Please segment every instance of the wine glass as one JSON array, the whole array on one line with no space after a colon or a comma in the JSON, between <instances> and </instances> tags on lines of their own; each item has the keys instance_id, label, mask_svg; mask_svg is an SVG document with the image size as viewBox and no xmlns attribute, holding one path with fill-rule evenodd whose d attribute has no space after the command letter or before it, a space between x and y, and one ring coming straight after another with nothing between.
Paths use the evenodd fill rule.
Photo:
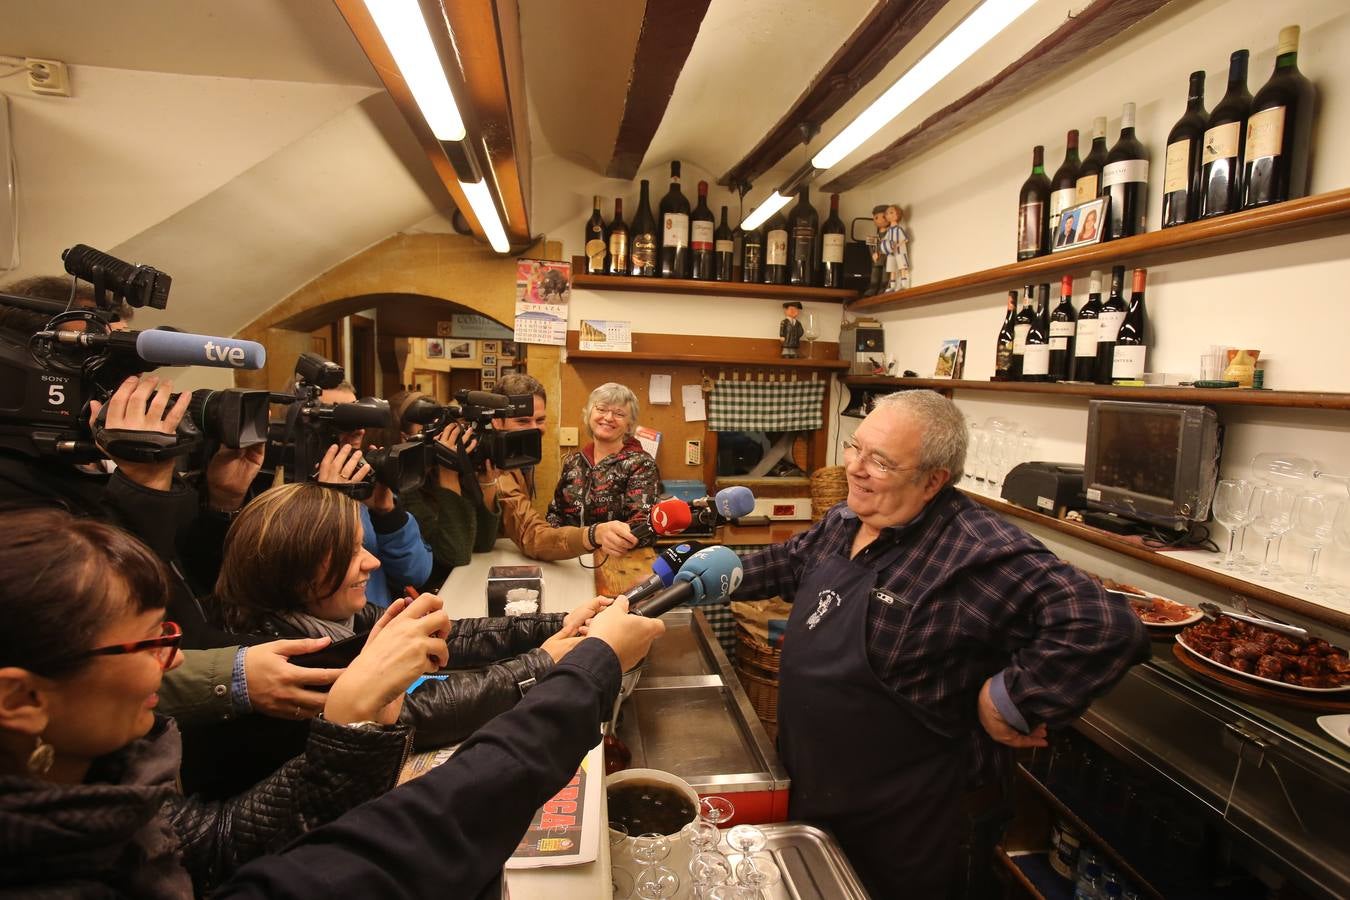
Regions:
<instances>
[{"instance_id":1,"label":"wine glass","mask_svg":"<svg viewBox=\"0 0 1350 900\"><path fill-rule=\"evenodd\" d=\"M1251 515L1250 526L1265 542L1263 557L1257 574L1265 579L1276 574L1269 563L1272 543L1292 528L1292 511L1296 494L1292 491L1266 484L1254 486L1249 508Z\"/></svg>"},{"instance_id":2,"label":"wine glass","mask_svg":"<svg viewBox=\"0 0 1350 900\"><path fill-rule=\"evenodd\" d=\"M1223 479L1218 482L1212 505L1214 519L1228 529L1229 537L1226 555L1220 566L1225 569L1231 570L1236 567L1234 560L1234 545L1239 527L1244 526L1248 521L1252 490L1251 482L1241 479Z\"/></svg>"},{"instance_id":3,"label":"wine glass","mask_svg":"<svg viewBox=\"0 0 1350 900\"><path fill-rule=\"evenodd\" d=\"M681 830L687 841L697 851L715 851L720 842L720 833L716 825L700 817L684 826Z\"/></svg>"},{"instance_id":4,"label":"wine glass","mask_svg":"<svg viewBox=\"0 0 1350 900\"><path fill-rule=\"evenodd\" d=\"M632 838L631 856L639 862L650 865L655 865L668 857L671 851L670 842L666 836L655 832L648 832Z\"/></svg>"},{"instance_id":5,"label":"wine glass","mask_svg":"<svg viewBox=\"0 0 1350 900\"><path fill-rule=\"evenodd\" d=\"M626 870L617 866L612 866L611 873L612 897L616 900L627 900L632 897L635 886L634 876Z\"/></svg>"},{"instance_id":6,"label":"wine glass","mask_svg":"<svg viewBox=\"0 0 1350 900\"><path fill-rule=\"evenodd\" d=\"M702 851L695 854L690 863L691 885L696 897L704 897L710 887L727 883L731 880L732 870L730 863L722 854L712 851Z\"/></svg>"},{"instance_id":7,"label":"wine glass","mask_svg":"<svg viewBox=\"0 0 1350 900\"><path fill-rule=\"evenodd\" d=\"M809 312L804 315L804 330L803 337L808 343L808 358L813 358L814 348L814 342L819 336L815 314Z\"/></svg>"},{"instance_id":8,"label":"wine glass","mask_svg":"<svg viewBox=\"0 0 1350 900\"><path fill-rule=\"evenodd\" d=\"M716 827L730 820L735 814L734 806L729 799L719 796L700 797L699 806L699 815L701 819L710 823Z\"/></svg>"},{"instance_id":9,"label":"wine glass","mask_svg":"<svg viewBox=\"0 0 1350 900\"><path fill-rule=\"evenodd\" d=\"M1333 527L1339 503L1328 495L1317 493L1305 493L1296 498L1292 509L1293 533L1298 540L1310 548L1309 568L1304 577L1303 588L1307 593L1319 593L1321 589L1317 577L1317 568L1321 550L1332 537Z\"/></svg>"},{"instance_id":10,"label":"wine glass","mask_svg":"<svg viewBox=\"0 0 1350 900\"><path fill-rule=\"evenodd\" d=\"M1318 461L1285 453L1262 453L1254 456L1251 463L1251 472L1254 478L1274 485L1297 489L1306 487L1307 482L1317 477L1323 466Z\"/></svg>"},{"instance_id":11,"label":"wine glass","mask_svg":"<svg viewBox=\"0 0 1350 900\"><path fill-rule=\"evenodd\" d=\"M1341 503L1333 524L1333 539L1337 547L1350 555L1350 501Z\"/></svg>"},{"instance_id":12,"label":"wine glass","mask_svg":"<svg viewBox=\"0 0 1350 900\"><path fill-rule=\"evenodd\" d=\"M743 855L752 854L763 849L767 842L766 836L760 828L749 824L743 824L732 827L727 834L727 842L729 846L738 851Z\"/></svg>"},{"instance_id":13,"label":"wine glass","mask_svg":"<svg viewBox=\"0 0 1350 900\"><path fill-rule=\"evenodd\" d=\"M661 864L653 864L640 871L636 880L636 895L643 900L665 900L672 897L679 891L680 885L679 876L671 869Z\"/></svg>"},{"instance_id":14,"label":"wine glass","mask_svg":"<svg viewBox=\"0 0 1350 900\"><path fill-rule=\"evenodd\" d=\"M769 853L755 853L744 855L737 863L735 869L736 878L740 884L762 891L781 880L781 875L777 866Z\"/></svg>"},{"instance_id":15,"label":"wine glass","mask_svg":"<svg viewBox=\"0 0 1350 900\"><path fill-rule=\"evenodd\" d=\"M760 900L762 894L758 889L746 885L734 884L728 884L714 885L709 888L706 895L707 900Z\"/></svg>"}]
</instances>

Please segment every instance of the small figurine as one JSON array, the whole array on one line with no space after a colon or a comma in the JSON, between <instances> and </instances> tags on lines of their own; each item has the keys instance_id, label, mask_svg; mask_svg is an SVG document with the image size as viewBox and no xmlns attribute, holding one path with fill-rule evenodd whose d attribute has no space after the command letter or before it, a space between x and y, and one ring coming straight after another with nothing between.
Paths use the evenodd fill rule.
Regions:
<instances>
[{"instance_id":1,"label":"small figurine","mask_svg":"<svg viewBox=\"0 0 1350 900\"><path fill-rule=\"evenodd\" d=\"M804 329L798 318L803 307L799 301L790 301L783 304L785 312L785 318L780 322L781 358L797 358L799 345L804 333Z\"/></svg>"},{"instance_id":2,"label":"small figurine","mask_svg":"<svg viewBox=\"0 0 1350 900\"><path fill-rule=\"evenodd\" d=\"M881 293L884 288L883 280L886 258L880 248L887 229L886 211L887 205L878 205L873 208L872 217L878 234L867 241L872 259L872 265L870 282L862 296L871 296Z\"/></svg>"},{"instance_id":3,"label":"small figurine","mask_svg":"<svg viewBox=\"0 0 1350 900\"><path fill-rule=\"evenodd\" d=\"M908 236L902 225L903 213L898 205L887 205L884 210L886 225L885 233L880 242L880 251L886 255L886 269L888 280L886 290L890 292L908 288L910 284L908 247Z\"/></svg>"}]
</instances>

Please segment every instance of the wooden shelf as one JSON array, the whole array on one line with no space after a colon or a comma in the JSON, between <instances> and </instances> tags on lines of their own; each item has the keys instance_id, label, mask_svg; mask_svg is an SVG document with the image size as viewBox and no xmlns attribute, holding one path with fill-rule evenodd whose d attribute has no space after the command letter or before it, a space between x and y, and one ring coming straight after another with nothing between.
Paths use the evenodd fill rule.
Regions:
<instances>
[{"instance_id":1,"label":"wooden shelf","mask_svg":"<svg viewBox=\"0 0 1350 900\"><path fill-rule=\"evenodd\" d=\"M848 368L849 362L840 360L784 359L747 359L743 357L679 354L651 352L616 353L612 352L568 350L566 361L603 361L625 363L654 363L672 365L721 365L741 367L794 368L823 370L843 370Z\"/></svg>"},{"instance_id":2,"label":"wooden shelf","mask_svg":"<svg viewBox=\"0 0 1350 900\"><path fill-rule=\"evenodd\" d=\"M1002 514L1032 522L1052 530L1195 579L1250 598L1257 599L1342 630L1350 630L1350 614L1340 612L1270 588L1172 557L1099 529L1050 516L972 491L964 491L968 497Z\"/></svg>"},{"instance_id":3,"label":"wooden shelf","mask_svg":"<svg viewBox=\"0 0 1350 900\"><path fill-rule=\"evenodd\" d=\"M877 376L844 376L843 383L852 388L930 389L940 391L963 390L1067 396L1088 399L1105 399L1149 402L1190 403L1337 410L1350 410L1350 393L1282 391L1241 389L1208 389L1174 386L1140 387L1122 387L1077 383L999 382L922 378L901 378Z\"/></svg>"},{"instance_id":4,"label":"wooden shelf","mask_svg":"<svg viewBox=\"0 0 1350 900\"><path fill-rule=\"evenodd\" d=\"M982 289L1024 284L1031 279L1052 280L1060 275L1115 264L1144 264L1167 253L1261 237L1269 245L1298 239L1293 232L1299 228L1350 219L1350 188L1347 188L1215 218L1019 262L913 287L906 290L862 298L846 304L850 313L872 313L974 293Z\"/></svg>"},{"instance_id":5,"label":"wooden shelf","mask_svg":"<svg viewBox=\"0 0 1350 900\"><path fill-rule=\"evenodd\" d=\"M858 291L844 289L694 280L598 275L585 273L585 256L575 256L572 261L572 287L592 290L682 294L733 299L754 297L780 300L784 302L792 300L837 303L845 303L858 299Z\"/></svg>"},{"instance_id":6,"label":"wooden shelf","mask_svg":"<svg viewBox=\"0 0 1350 900\"><path fill-rule=\"evenodd\" d=\"M848 361L838 359L838 342L815 341L814 358L783 358L779 356L780 342L773 338L701 336L649 333L632 333L632 352L591 351L579 349L579 333L573 329L567 332L566 362L589 361L638 364L716 366L743 368L799 369L822 371L844 371L850 366ZM801 352L808 352L808 345L804 345Z\"/></svg>"}]
</instances>

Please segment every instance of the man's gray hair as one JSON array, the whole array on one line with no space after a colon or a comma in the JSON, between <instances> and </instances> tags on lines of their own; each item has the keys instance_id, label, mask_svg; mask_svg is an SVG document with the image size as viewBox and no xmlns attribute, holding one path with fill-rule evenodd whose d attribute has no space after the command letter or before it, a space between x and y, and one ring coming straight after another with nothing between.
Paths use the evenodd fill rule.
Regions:
<instances>
[{"instance_id":1,"label":"man's gray hair","mask_svg":"<svg viewBox=\"0 0 1350 900\"><path fill-rule=\"evenodd\" d=\"M601 385L592 391L583 410L583 423L590 434L590 414L596 405L611 406L623 405L629 412L626 435L631 436L635 433L639 411L638 401L633 392L626 386L615 382L609 382Z\"/></svg>"},{"instance_id":2,"label":"man's gray hair","mask_svg":"<svg viewBox=\"0 0 1350 900\"><path fill-rule=\"evenodd\" d=\"M963 476L968 442L968 433L965 417L952 400L932 390L910 390L895 392L881 397L876 401L875 410L886 410L905 413L915 418L923 429L918 475L940 468L949 471L949 484L957 484Z\"/></svg>"}]
</instances>

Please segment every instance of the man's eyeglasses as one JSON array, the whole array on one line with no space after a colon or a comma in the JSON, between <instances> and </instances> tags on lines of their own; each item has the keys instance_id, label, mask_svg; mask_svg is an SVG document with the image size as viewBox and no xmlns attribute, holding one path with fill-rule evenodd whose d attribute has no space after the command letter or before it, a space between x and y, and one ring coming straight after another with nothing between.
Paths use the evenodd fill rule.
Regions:
<instances>
[{"instance_id":1,"label":"man's eyeglasses","mask_svg":"<svg viewBox=\"0 0 1350 900\"><path fill-rule=\"evenodd\" d=\"M866 470L874 477L881 479L886 478L897 472L918 469L918 466L901 466L890 463L874 452L864 454L864 450L851 438L845 440L842 445L846 463L850 463L861 456Z\"/></svg>"},{"instance_id":2,"label":"man's eyeglasses","mask_svg":"<svg viewBox=\"0 0 1350 900\"><path fill-rule=\"evenodd\" d=\"M599 406L595 406L592 411L599 416L610 416L617 420L626 420L629 414L626 409L617 407Z\"/></svg>"},{"instance_id":3,"label":"man's eyeglasses","mask_svg":"<svg viewBox=\"0 0 1350 900\"><path fill-rule=\"evenodd\" d=\"M76 660L105 655L118 655L142 652L151 652L166 672L173 661L181 643L182 635L181 629L177 624L170 621L164 621L161 626L161 636L135 642L110 645L89 650L68 659Z\"/></svg>"}]
</instances>

